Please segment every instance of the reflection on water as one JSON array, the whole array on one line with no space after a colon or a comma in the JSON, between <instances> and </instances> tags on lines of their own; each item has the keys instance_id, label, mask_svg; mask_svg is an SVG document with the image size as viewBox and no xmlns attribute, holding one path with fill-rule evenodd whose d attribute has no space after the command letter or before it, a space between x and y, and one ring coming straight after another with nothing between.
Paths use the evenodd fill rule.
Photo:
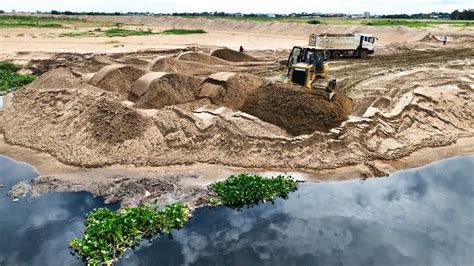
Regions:
<instances>
[{"instance_id":1,"label":"reflection on water","mask_svg":"<svg viewBox=\"0 0 474 266\"><path fill-rule=\"evenodd\" d=\"M83 220L86 214L94 208L104 206L102 199L92 197L87 193L58 193L45 195L35 200L21 200L15 203L6 195L11 186L21 180L30 180L38 175L31 166L14 161L6 157L0 156L0 183L8 185L0 191L0 265L83 265L81 261L70 254L68 243L69 239L81 236L84 229ZM115 210L118 206L112 206Z\"/></svg>"},{"instance_id":2,"label":"reflection on water","mask_svg":"<svg viewBox=\"0 0 474 266\"><path fill-rule=\"evenodd\" d=\"M474 168L474 156L449 159L423 168L400 172L387 178L358 181L323 183L305 183L286 200L278 200L273 204L264 204L239 212L225 207L198 209L185 228L173 233L173 240L162 236L151 243L145 242L137 250L128 252L118 265L309 265L472 265L474 245L474 181L471 173ZM37 175L32 167L0 156L0 183L7 183L6 187L0 191L0 265L82 265L81 261L69 254L68 240L82 234L84 217L92 208L104 206L102 199L95 199L86 193L59 193L45 195L31 202L24 200L13 202L6 195L8 188L22 179L31 179Z\"/></svg>"},{"instance_id":3,"label":"reflection on water","mask_svg":"<svg viewBox=\"0 0 474 266\"><path fill-rule=\"evenodd\" d=\"M274 205L265 204L238 212L225 207L198 210L184 229L174 233L172 240L162 237L149 244L145 243L136 251L127 253L127 257L120 261L119 265L444 265L471 265L474 261L474 181L472 175L474 167L474 156L450 159L418 169L403 171L386 178L363 181L352 181L314 184L310 183L303 184L298 191L290 195L289 200L277 200Z\"/></svg>"}]
</instances>

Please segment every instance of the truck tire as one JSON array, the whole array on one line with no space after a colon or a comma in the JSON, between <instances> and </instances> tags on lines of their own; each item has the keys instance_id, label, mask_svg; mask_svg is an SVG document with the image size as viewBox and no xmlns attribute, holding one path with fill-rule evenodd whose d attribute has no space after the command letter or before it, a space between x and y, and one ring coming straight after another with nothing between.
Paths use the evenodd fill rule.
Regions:
<instances>
[{"instance_id":1,"label":"truck tire","mask_svg":"<svg viewBox=\"0 0 474 266\"><path fill-rule=\"evenodd\" d=\"M332 53L332 57L333 59L337 59L341 58L341 52L339 51L333 51Z\"/></svg>"},{"instance_id":2,"label":"truck tire","mask_svg":"<svg viewBox=\"0 0 474 266\"><path fill-rule=\"evenodd\" d=\"M359 55L360 58L364 59L368 58L368 51L366 50L362 50Z\"/></svg>"},{"instance_id":3,"label":"truck tire","mask_svg":"<svg viewBox=\"0 0 474 266\"><path fill-rule=\"evenodd\" d=\"M330 59L331 57L331 52L327 50L325 52L325 57L326 59Z\"/></svg>"}]
</instances>

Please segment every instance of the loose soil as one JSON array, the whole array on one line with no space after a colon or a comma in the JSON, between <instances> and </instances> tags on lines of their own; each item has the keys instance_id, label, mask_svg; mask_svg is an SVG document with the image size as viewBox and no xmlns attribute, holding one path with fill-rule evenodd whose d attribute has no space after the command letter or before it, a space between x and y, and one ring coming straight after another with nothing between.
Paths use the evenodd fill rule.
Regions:
<instances>
[{"instance_id":1,"label":"loose soil","mask_svg":"<svg viewBox=\"0 0 474 266\"><path fill-rule=\"evenodd\" d=\"M198 62L194 62L179 60L173 57L166 58L161 58L152 63L151 71L162 72L173 72L182 74L193 75L209 75L215 72L227 69L223 66L218 66L210 65Z\"/></svg>"},{"instance_id":2,"label":"loose soil","mask_svg":"<svg viewBox=\"0 0 474 266\"><path fill-rule=\"evenodd\" d=\"M352 100L343 93L336 93L334 97L330 100L320 92L295 85L279 84L268 84L248 97L241 110L259 118L264 121L277 125L285 129L291 134L296 136L306 134L311 134L316 131L327 132L331 129L340 126L342 122L346 121L352 110Z\"/></svg>"},{"instance_id":3,"label":"loose soil","mask_svg":"<svg viewBox=\"0 0 474 266\"><path fill-rule=\"evenodd\" d=\"M202 83L200 90L200 97L209 98L214 104L234 109L241 109L243 105L251 95L260 89L264 83L263 79L254 75L246 73L237 73L221 72L216 75L228 75L225 79L218 80L211 76Z\"/></svg>"},{"instance_id":4,"label":"loose soil","mask_svg":"<svg viewBox=\"0 0 474 266\"><path fill-rule=\"evenodd\" d=\"M196 62L211 65L229 65L232 63L231 62L212 56L202 53L194 52L190 51L192 52L186 52L181 54L176 58L183 61L185 61Z\"/></svg>"},{"instance_id":5,"label":"loose soil","mask_svg":"<svg viewBox=\"0 0 474 266\"><path fill-rule=\"evenodd\" d=\"M160 109L166 106L170 106L195 101L199 93L199 87L201 80L194 77L175 73L171 74L168 74L150 84L150 86L147 91L143 94L135 104L136 107L146 109Z\"/></svg>"},{"instance_id":6,"label":"loose soil","mask_svg":"<svg viewBox=\"0 0 474 266\"><path fill-rule=\"evenodd\" d=\"M106 66L102 69L92 78L91 83L96 86L104 90L116 93L125 99L129 97L134 82L144 75L146 71L140 68L135 67L131 66L122 66L118 65L117 67L108 71Z\"/></svg>"},{"instance_id":7,"label":"loose soil","mask_svg":"<svg viewBox=\"0 0 474 266\"><path fill-rule=\"evenodd\" d=\"M253 169L278 169L281 173L292 169L335 175L334 169L345 169L344 175L355 169L365 176L384 175L396 161L415 160L425 154L445 154L456 155L474 153L474 125L472 120L474 107L474 55L469 46L473 39L471 33L456 34L454 30L438 29L453 32L446 47L442 43L419 41L427 35L427 30L401 27L363 27L360 31L375 33L382 40L376 54L367 60L349 59L330 61L330 75L339 82L336 97L330 103L321 94L281 83L286 70L284 64L289 50L268 50L279 40L286 46L305 44L307 38L302 36L299 44L289 39L284 33L304 35L317 29L326 29L326 25L262 24L226 21L223 26L238 25L236 30L277 34L282 36L252 38L246 33L238 38L258 40L259 50L247 52L262 62L235 62L225 65L211 63L206 55L217 47L234 47L242 39L233 39L231 46L226 43L213 46L161 50L153 49L139 51L126 47L120 53L98 54L49 54L49 58L30 62L32 72L45 74L26 88L7 95L4 99L4 111L0 113L0 127L6 147L5 153L11 153L13 148L27 150L23 154L42 153L57 161L48 176L42 176L33 185L33 191L54 191L85 190L133 205L153 197L166 199L183 198L196 204L196 198L205 199L206 190L201 183L198 189L181 184L194 184L193 176L177 176L166 173L179 165L212 169L220 174L205 173L207 183L227 176L230 172L220 172L222 165L233 166L236 173ZM134 98L116 94L128 91L134 79L124 79L125 73L119 73L114 81L124 78L120 85L101 88L90 83L92 74L113 63L145 71L162 71L171 73L168 81L156 80L149 89L149 95ZM144 176L127 171L136 167L160 167L163 172ZM156 19L165 26L198 21L169 18ZM361 27L330 27L326 32L352 31ZM195 42L204 43L220 33L209 33L211 37L198 36ZM215 74L222 71L238 73L216 80ZM222 24L205 20L203 26L218 29ZM186 51L192 51L200 55L190 54L186 61L176 57ZM36 53L15 55L24 60L30 60ZM116 19L147 20L151 18L125 17ZM444 150L443 146L454 147L455 151ZM129 37L130 42L146 40ZM225 38L236 38L227 33L222 33ZM68 172L69 166L77 175L73 176ZM183 37L165 36L166 40ZM64 174L59 178L54 171ZM426 162L434 159L430 155ZM440 33L434 33L439 40Z\"/></svg>"},{"instance_id":8,"label":"loose soil","mask_svg":"<svg viewBox=\"0 0 474 266\"><path fill-rule=\"evenodd\" d=\"M252 56L245 53L242 53L231 49L223 48L224 49L220 49L214 50L211 54L211 56L217 57L224 60L234 62L257 62L261 60L257 58Z\"/></svg>"}]
</instances>

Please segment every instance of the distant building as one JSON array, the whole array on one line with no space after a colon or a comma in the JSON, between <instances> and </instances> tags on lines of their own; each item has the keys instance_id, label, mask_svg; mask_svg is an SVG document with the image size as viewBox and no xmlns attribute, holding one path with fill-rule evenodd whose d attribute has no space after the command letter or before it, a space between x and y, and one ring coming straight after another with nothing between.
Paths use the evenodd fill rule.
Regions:
<instances>
[{"instance_id":1,"label":"distant building","mask_svg":"<svg viewBox=\"0 0 474 266\"><path fill-rule=\"evenodd\" d=\"M364 17L366 18L370 18L370 12L366 12L368 11L364 12Z\"/></svg>"},{"instance_id":2,"label":"distant building","mask_svg":"<svg viewBox=\"0 0 474 266\"><path fill-rule=\"evenodd\" d=\"M266 14L267 17L272 18L276 18L276 15L274 14Z\"/></svg>"}]
</instances>

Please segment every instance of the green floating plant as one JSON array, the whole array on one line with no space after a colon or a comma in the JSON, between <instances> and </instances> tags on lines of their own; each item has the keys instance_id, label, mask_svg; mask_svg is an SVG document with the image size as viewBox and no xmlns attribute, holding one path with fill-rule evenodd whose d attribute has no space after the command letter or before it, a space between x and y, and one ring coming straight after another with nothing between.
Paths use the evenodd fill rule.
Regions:
<instances>
[{"instance_id":1,"label":"green floating plant","mask_svg":"<svg viewBox=\"0 0 474 266\"><path fill-rule=\"evenodd\" d=\"M210 189L216 193L219 199L213 198L210 200L209 205L216 205L220 202L231 207L241 207L247 204L257 203L261 201L272 201L278 197L287 198L288 194L297 189L298 183L294 178L280 175L275 177L268 178L256 175L243 173L238 175L233 175L224 181L219 181L211 184Z\"/></svg>"},{"instance_id":2,"label":"green floating plant","mask_svg":"<svg viewBox=\"0 0 474 266\"><path fill-rule=\"evenodd\" d=\"M157 234L162 233L169 234L172 229L181 229L190 217L190 211L188 207L181 203L173 203L160 210L151 205L145 205L134 208L125 208L115 212L105 208L99 208L94 210L86 217L85 222L86 228L84 235L81 239L77 238L70 240L70 247L85 261L87 265L97 265L108 264L120 257L127 249L138 245L141 240L145 238L150 238Z\"/></svg>"}]
</instances>

